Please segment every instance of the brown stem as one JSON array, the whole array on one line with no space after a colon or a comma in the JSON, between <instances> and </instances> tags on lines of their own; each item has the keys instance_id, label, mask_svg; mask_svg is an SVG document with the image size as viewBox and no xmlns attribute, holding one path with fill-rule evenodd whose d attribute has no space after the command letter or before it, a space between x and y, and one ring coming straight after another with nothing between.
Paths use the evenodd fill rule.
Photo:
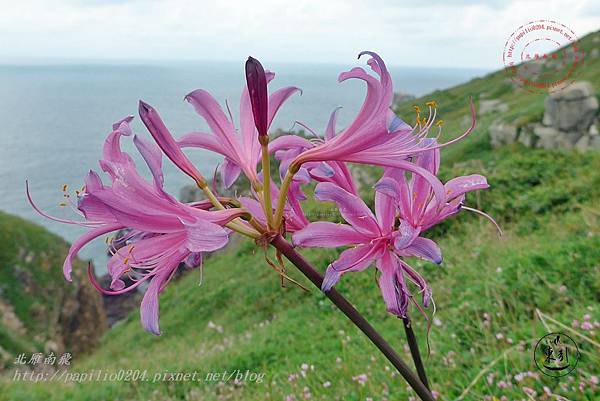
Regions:
<instances>
[{"instance_id":1,"label":"brown stem","mask_svg":"<svg viewBox=\"0 0 600 401\"><path fill-rule=\"evenodd\" d=\"M434 401L433 397L428 389L411 370L409 367L375 329L352 305L349 301L334 289L332 289L324 293L378 348L384 355L396 368L423 401ZM272 238L271 244L282 253L316 286L320 289L324 278L297 252L293 248L280 234Z\"/></svg>"},{"instance_id":2,"label":"brown stem","mask_svg":"<svg viewBox=\"0 0 600 401\"><path fill-rule=\"evenodd\" d=\"M419 377L425 386L430 389L424 366L421 358L419 350L418 345L412 326L411 322L409 318L403 318L404 327L412 358L416 368Z\"/></svg>"}]
</instances>

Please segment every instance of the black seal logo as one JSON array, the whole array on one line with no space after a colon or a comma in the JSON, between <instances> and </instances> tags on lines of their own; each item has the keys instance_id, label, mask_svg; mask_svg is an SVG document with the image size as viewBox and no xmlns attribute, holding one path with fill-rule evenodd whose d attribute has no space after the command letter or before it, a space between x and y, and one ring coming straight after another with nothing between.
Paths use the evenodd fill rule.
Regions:
<instances>
[{"instance_id":1,"label":"black seal logo","mask_svg":"<svg viewBox=\"0 0 600 401\"><path fill-rule=\"evenodd\" d=\"M540 339L537 343L534 350L534 360L537 367L543 374L553 377L559 377L566 376L574 370L580 358L580 353L576 343L572 338L565 334L561 333L549 333Z\"/></svg>"}]
</instances>

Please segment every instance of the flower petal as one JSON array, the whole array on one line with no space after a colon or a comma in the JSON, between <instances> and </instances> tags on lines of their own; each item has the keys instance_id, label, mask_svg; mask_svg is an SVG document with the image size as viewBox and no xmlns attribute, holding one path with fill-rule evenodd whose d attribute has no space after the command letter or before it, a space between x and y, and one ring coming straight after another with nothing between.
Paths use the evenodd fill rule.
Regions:
<instances>
[{"instance_id":1,"label":"flower petal","mask_svg":"<svg viewBox=\"0 0 600 401\"><path fill-rule=\"evenodd\" d=\"M303 229L297 232L293 236L293 242L295 246L314 247L337 247L364 243L369 241L370 239L356 231L352 226L344 224L340 224L329 222L315 222L310 224Z\"/></svg>"},{"instance_id":2,"label":"flower petal","mask_svg":"<svg viewBox=\"0 0 600 401\"><path fill-rule=\"evenodd\" d=\"M146 103L140 100L139 105L139 113L142 120L158 145L172 162L184 172L199 183L205 182L204 178L189 159L185 155L167 128L155 109Z\"/></svg>"},{"instance_id":3,"label":"flower petal","mask_svg":"<svg viewBox=\"0 0 600 401\"><path fill-rule=\"evenodd\" d=\"M134 144L146 162L154 179L157 189L162 189L164 182L164 178L162 168L162 154L160 148L153 143L145 139L135 135L133 140Z\"/></svg>"},{"instance_id":4,"label":"flower petal","mask_svg":"<svg viewBox=\"0 0 600 401\"><path fill-rule=\"evenodd\" d=\"M153 277L145 293L140 306L140 317L141 323L145 330L158 336L160 335L159 322L159 306L158 299L160 290L162 286L167 280L171 273L172 268L170 269L165 269Z\"/></svg>"},{"instance_id":5,"label":"flower petal","mask_svg":"<svg viewBox=\"0 0 600 401\"><path fill-rule=\"evenodd\" d=\"M88 243L100 236L126 227L120 224L108 224L91 230L87 232L72 243L63 265L63 273L67 281L72 281L71 273L72 271L72 263L78 252Z\"/></svg>"},{"instance_id":6,"label":"flower petal","mask_svg":"<svg viewBox=\"0 0 600 401\"><path fill-rule=\"evenodd\" d=\"M184 223L187 235L187 239L185 245L188 250L192 252L214 251L221 248L227 244L229 238L227 232L219 225L199 219L193 224Z\"/></svg>"},{"instance_id":7,"label":"flower petal","mask_svg":"<svg viewBox=\"0 0 600 401\"><path fill-rule=\"evenodd\" d=\"M236 181L239 176L241 172L241 168L234 162L230 159L226 157L221 167L221 173L224 187L227 189Z\"/></svg>"},{"instance_id":8,"label":"flower petal","mask_svg":"<svg viewBox=\"0 0 600 401\"><path fill-rule=\"evenodd\" d=\"M437 244L430 239L422 237L418 237L407 247L403 249L404 254L408 256L415 256L432 262L438 264L442 264L442 256L441 251Z\"/></svg>"},{"instance_id":9,"label":"flower petal","mask_svg":"<svg viewBox=\"0 0 600 401\"><path fill-rule=\"evenodd\" d=\"M485 177L477 174L472 175L464 176L457 177L450 180L444 185L446 192L448 200L453 199L468 192L475 190L490 188Z\"/></svg>"},{"instance_id":10,"label":"flower petal","mask_svg":"<svg viewBox=\"0 0 600 401\"><path fill-rule=\"evenodd\" d=\"M343 218L355 228L358 232L371 237L381 235L380 229L372 212L360 198L331 183L326 182L318 184L314 192L316 198L322 201L332 201L336 203Z\"/></svg>"},{"instance_id":11,"label":"flower petal","mask_svg":"<svg viewBox=\"0 0 600 401\"><path fill-rule=\"evenodd\" d=\"M345 250L341 253L338 259L331 263L328 267L321 287L323 291L327 291L335 285L341 276L343 274L347 272L357 272L366 269L374 260L378 258L383 249L379 244L368 244Z\"/></svg>"},{"instance_id":12,"label":"flower petal","mask_svg":"<svg viewBox=\"0 0 600 401\"><path fill-rule=\"evenodd\" d=\"M300 88L295 87L291 86L282 88L274 92L269 96L268 103L268 123L267 127L271 127L270 126L277 112L284 102L292 95L297 92L301 92Z\"/></svg>"},{"instance_id":13,"label":"flower petal","mask_svg":"<svg viewBox=\"0 0 600 401\"><path fill-rule=\"evenodd\" d=\"M406 317L406 313L409 305L409 293L402 273L399 267L399 261L396 256L389 252L385 252L381 258L377 262L377 267L381 273L379 280L379 286L386 305L387 311L399 317Z\"/></svg>"}]
</instances>

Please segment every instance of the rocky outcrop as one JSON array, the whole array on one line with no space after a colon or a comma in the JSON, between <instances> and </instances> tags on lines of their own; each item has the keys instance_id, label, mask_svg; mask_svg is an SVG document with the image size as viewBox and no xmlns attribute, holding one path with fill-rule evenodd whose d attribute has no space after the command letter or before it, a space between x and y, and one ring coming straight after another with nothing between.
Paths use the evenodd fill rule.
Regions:
<instances>
[{"instance_id":1,"label":"rocky outcrop","mask_svg":"<svg viewBox=\"0 0 600 401\"><path fill-rule=\"evenodd\" d=\"M130 312L138 308L142 298L142 292L137 290L133 290L119 295L104 295L102 299L108 326L111 327L118 322L126 318ZM99 281L103 288L110 288L111 278L108 274L101 276ZM124 284L127 287L135 283L129 278L123 277Z\"/></svg>"},{"instance_id":2,"label":"rocky outcrop","mask_svg":"<svg viewBox=\"0 0 600 401\"><path fill-rule=\"evenodd\" d=\"M592 149L600 149L600 137L598 133L598 115L599 103L592 85L588 82L576 82L566 88L551 94L546 98L544 103L545 109L542 121L537 123L531 123L518 127L514 124L506 123L498 120L490 125L490 141L492 146L498 146L518 142L526 146L548 149L570 149L574 148L580 151L586 151Z\"/></svg>"},{"instance_id":3,"label":"rocky outcrop","mask_svg":"<svg viewBox=\"0 0 600 401\"><path fill-rule=\"evenodd\" d=\"M48 352L61 353L69 351L76 358L96 346L107 327L100 294L91 286L87 278L87 264L79 260L74 261L72 274L73 282L67 282L62 275L62 265L69 246L64 240L41 227L17 217L0 212L0 241L3 245L0 252L0 334L0 368L11 366L13 360L19 353Z\"/></svg>"},{"instance_id":4,"label":"rocky outcrop","mask_svg":"<svg viewBox=\"0 0 600 401\"><path fill-rule=\"evenodd\" d=\"M517 127L511 124L501 122L498 120L491 124L489 128L491 144L492 146L497 147L503 145L514 143L517 139Z\"/></svg>"}]
</instances>

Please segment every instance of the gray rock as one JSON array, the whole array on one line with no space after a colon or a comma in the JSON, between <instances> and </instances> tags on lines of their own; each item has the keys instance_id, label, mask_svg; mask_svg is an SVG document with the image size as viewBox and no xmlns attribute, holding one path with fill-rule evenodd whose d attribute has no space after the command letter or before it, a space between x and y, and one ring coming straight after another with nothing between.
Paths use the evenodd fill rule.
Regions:
<instances>
[{"instance_id":1,"label":"gray rock","mask_svg":"<svg viewBox=\"0 0 600 401\"><path fill-rule=\"evenodd\" d=\"M496 121L490 125L489 131L490 133L491 145L495 147L506 144L510 144L515 142L517 138L517 130L516 126Z\"/></svg>"},{"instance_id":2,"label":"gray rock","mask_svg":"<svg viewBox=\"0 0 600 401\"><path fill-rule=\"evenodd\" d=\"M545 100L545 111L543 119L543 124L564 131L569 131L573 130L586 133L593 122L598 110L599 106L593 87L589 82L577 82L564 89L551 94Z\"/></svg>"},{"instance_id":3,"label":"gray rock","mask_svg":"<svg viewBox=\"0 0 600 401\"><path fill-rule=\"evenodd\" d=\"M596 123L591 125L589 129L588 134L591 136L597 136L599 135L598 128L598 124L596 121Z\"/></svg>"},{"instance_id":4,"label":"gray rock","mask_svg":"<svg viewBox=\"0 0 600 401\"><path fill-rule=\"evenodd\" d=\"M600 136L592 136L594 137L590 137L590 139L589 146L588 144L589 149L600 149Z\"/></svg>"},{"instance_id":5,"label":"gray rock","mask_svg":"<svg viewBox=\"0 0 600 401\"><path fill-rule=\"evenodd\" d=\"M491 112L499 112L503 113L508 111L508 105L502 102L498 99L493 99L491 100L481 100L479 103L479 107L478 112L482 115Z\"/></svg>"},{"instance_id":6,"label":"gray rock","mask_svg":"<svg viewBox=\"0 0 600 401\"><path fill-rule=\"evenodd\" d=\"M533 130L534 133L537 138L536 147L540 148L549 149L556 149L559 143L558 139L561 134L559 131L552 127L547 127L539 125L536 125Z\"/></svg>"},{"instance_id":7,"label":"gray rock","mask_svg":"<svg viewBox=\"0 0 600 401\"><path fill-rule=\"evenodd\" d=\"M521 129L521 130L518 137L518 142L522 143L524 146L532 148L535 147L538 137L534 134L532 126L526 126Z\"/></svg>"},{"instance_id":8,"label":"gray rock","mask_svg":"<svg viewBox=\"0 0 600 401\"><path fill-rule=\"evenodd\" d=\"M590 143L590 137L588 136L582 136L576 143L574 146L578 151L583 152L587 151L589 147Z\"/></svg>"}]
</instances>

